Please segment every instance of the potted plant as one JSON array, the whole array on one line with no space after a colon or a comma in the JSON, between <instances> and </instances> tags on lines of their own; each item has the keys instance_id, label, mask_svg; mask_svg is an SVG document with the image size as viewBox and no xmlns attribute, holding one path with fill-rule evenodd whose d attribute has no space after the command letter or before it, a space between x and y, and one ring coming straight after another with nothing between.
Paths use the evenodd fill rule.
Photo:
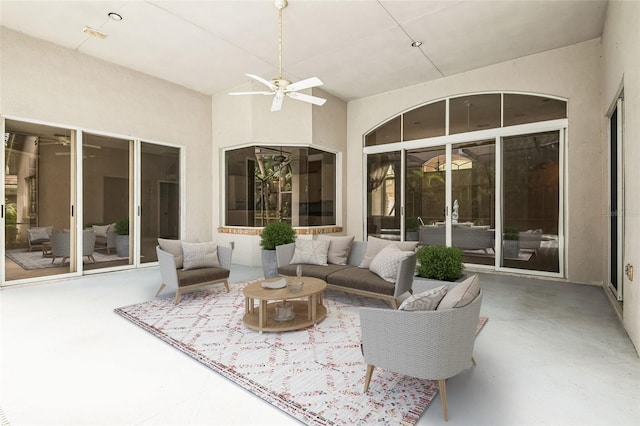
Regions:
<instances>
[{"instance_id":1,"label":"potted plant","mask_svg":"<svg viewBox=\"0 0 640 426\"><path fill-rule=\"evenodd\" d=\"M417 251L417 257L418 265L416 270L419 277L435 280L444 281L455 281L462 277L463 267L463 258L462 251L456 247L434 246L424 246Z\"/></svg>"},{"instance_id":2,"label":"potted plant","mask_svg":"<svg viewBox=\"0 0 640 426\"><path fill-rule=\"evenodd\" d=\"M262 265L265 278L272 278L278 276L276 251L275 250L276 246L285 244L294 243L296 236L295 231L289 223L280 221L278 222L272 222L266 225L263 229L261 236L260 246L262 247Z\"/></svg>"},{"instance_id":3,"label":"potted plant","mask_svg":"<svg viewBox=\"0 0 640 426\"><path fill-rule=\"evenodd\" d=\"M116 242L116 252L119 257L129 257L129 217L124 217L117 220L115 224Z\"/></svg>"},{"instance_id":4,"label":"potted plant","mask_svg":"<svg viewBox=\"0 0 640 426\"><path fill-rule=\"evenodd\" d=\"M417 218L413 217L408 217L405 221L405 231L406 241L419 241L419 228L420 224Z\"/></svg>"},{"instance_id":5,"label":"potted plant","mask_svg":"<svg viewBox=\"0 0 640 426\"><path fill-rule=\"evenodd\" d=\"M503 233L503 258L517 258L519 254L519 232L518 228L514 227L505 227Z\"/></svg>"}]
</instances>

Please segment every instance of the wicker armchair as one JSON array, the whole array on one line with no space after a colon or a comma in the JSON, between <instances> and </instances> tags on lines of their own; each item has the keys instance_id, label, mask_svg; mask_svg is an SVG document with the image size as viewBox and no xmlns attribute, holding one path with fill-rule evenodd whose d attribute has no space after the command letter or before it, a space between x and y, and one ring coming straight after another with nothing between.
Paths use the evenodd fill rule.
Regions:
<instances>
[{"instance_id":1,"label":"wicker armchair","mask_svg":"<svg viewBox=\"0 0 640 426\"><path fill-rule=\"evenodd\" d=\"M445 380L458 374L472 363L475 365L472 355L482 299L482 291L470 304L463 307L431 311L402 311L374 308L361 308L360 312L364 358L367 365L364 390L367 393L374 368L378 367L421 379L438 380L444 419L448 421Z\"/></svg>"}]
</instances>

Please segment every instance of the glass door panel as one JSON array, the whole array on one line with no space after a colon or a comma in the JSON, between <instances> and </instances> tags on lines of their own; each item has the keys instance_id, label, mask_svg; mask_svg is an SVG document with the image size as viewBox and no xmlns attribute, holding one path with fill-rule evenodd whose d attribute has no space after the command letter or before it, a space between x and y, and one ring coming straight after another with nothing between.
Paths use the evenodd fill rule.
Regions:
<instances>
[{"instance_id":1,"label":"glass door panel","mask_svg":"<svg viewBox=\"0 0 640 426\"><path fill-rule=\"evenodd\" d=\"M446 242L446 153L444 147L432 147L406 151L405 162L406 166L405 187L405 236L406 240L419 239L421 244L445 246Z\"/></svg>"},{"instance_id":2,"label":"glass door panel","mask_svg":"<svg viewBox=\"0 0 640 426\"><path fill-rule=\"evenodd\" d=\"M555 272L559 272L559 212L560 190L560 135L558 130L503 138L503 181L502 225L503 245L501 266L511 268Z\"/></svg>"},{"instance_id":3,"label":"glass door panel","mask_svg":"<svg viewBox=\"0 0 640 426\"><path fill-rule=\"evenodd\" d=\"M391 153L373 154L367 155L367 235L396 240L400 240L400 223L401 171L401 161L400 152Z\"/></svg>"},{"instance_id":4,"label":"glass door panel","mask_svg":"<svg viewBox=\"0 0 640 426\"><path fill-rule=\"evenodd\" d=\"M173 147L141 142L141 179L140 262L145 263L157 261L157 255L155 249L157 242L157 238L174 239L180 239L180 149Z\"/></svg>"},{"instance_id":5,"label":"glass door panel","mask_svg":"<svg viewBox=\"0 0 640 426\"><path fill-rule=\"evenodd\" d=\"M130 253L129 221L130 201L130 158L131 142L127 140L85 133L83 137L83 213L85 234L94 233L94 241L87 235L83 235L83 255L92 256L94 262L84 264L86 270L105 268L132 264Z\"/></svg>"},{"instance_id":6,"label":"glass door panel","mask_svg":"<svg viewBox=\"0 0 640 426\"><path fill-rule=\"evenodd\" d=\"M5 281L7 281L75 272L75 241L74 220L71 215L72 207L72 169L74 156L75 132L68 129L10 120L5 120L4 166L4 184L6 212L5 229Z\"/></svg>"},{"instance_id":7,"label":"glass door panel","mask_svg":"<svg viewBox=\"0 0 640 426\"><path fill-rule=\"evenodd\" d=\"M495 139L452 145L451 165L452 195L453 204L452 211L452 246L460 248L463 252L465 263L495 265L494 241L495 233Z\"/></svg>"}]
</instances>

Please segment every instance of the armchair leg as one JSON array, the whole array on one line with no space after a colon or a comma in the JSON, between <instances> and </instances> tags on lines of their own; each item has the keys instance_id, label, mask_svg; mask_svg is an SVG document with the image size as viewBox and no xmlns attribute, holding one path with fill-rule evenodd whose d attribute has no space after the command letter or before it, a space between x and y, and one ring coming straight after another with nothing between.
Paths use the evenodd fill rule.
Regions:
<instances>
[{"instance_id":1,"label":"armchair leg","mask_svg":"<svg viewBox=\"0 0 640 426\"><path fill-rule=\"evenodd\" d=\"M439 380L439 388L441 399L443 413L444 421L448 421L447 403L446 392L446 380Z\"/></svg>"},{"instance_id":2,"label":"armchair leg","mask_svg":"<svg viewBox=\"0 0 640 426\"><path fill-rule=\"evenodd\" d=\"M224 283L224 285L226 289L226 290L228 294L230 290L229 287L228 280L225 280Z\"/></svg>"},{"instance_id":3,"label":"armchair leg","mask_svg":"<svg viewBox=\"0 0 640 426\"><path fill-rule=\"evenodd\" d=\"M475 359L472 355L471 361L474 366L478 365L477 364Z\"/></svg>"},{"instance_id":4,"label":"armchair leg","mask_svg":"<svg viewBox=\"0 0 640 426\"><path fill-rule=\"evenodd\" d=\"M399 306L397 302L397 299L394 298L390 300L391 305L394 310L397 310Z\"/></svg>"},{"instance_id":5,"label":"armchair leg","mask_svg":"<svg viewBox=\"0 0 640 426\"><path fill-rule=\"evenodd\" d=\"M180 289L178 289L177 288L176 293L174 304L177 305L180 297Z\"/></svg>"},{"instance_id":6,"label":"armchair leg","mask_svg":"<svg viewBox=\"0 0 640 426\"><path fill-rule=\"evenodd\" d=\"M155 295L156 298L166 286L164 283L162 283L159 289Z\"/></svg>"},{"instance_id":7,"label":"armchair leg","mask_svg":"<svg viewBox=\"0 0 640 426\"><path fill-rule=\"evenodd\" d=\"M364 392L366 393L368 390L370 382L375 366L368 364L367 365L366 373L365 377Z\"/></svg>"}]
</instances>

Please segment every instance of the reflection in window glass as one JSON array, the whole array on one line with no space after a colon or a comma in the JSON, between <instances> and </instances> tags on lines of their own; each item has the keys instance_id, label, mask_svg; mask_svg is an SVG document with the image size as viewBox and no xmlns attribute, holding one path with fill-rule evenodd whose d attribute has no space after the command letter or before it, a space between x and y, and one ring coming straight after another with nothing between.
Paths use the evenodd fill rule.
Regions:
<instances>
[{"instance_id":1,"label":"reflection in window glass","mask_svg":"<svg viewBox=\"0 0 640 426\"><path fill-rule=\"evenodd\" d=\"M180 239L180 149L172 147L141 142L141 215L140 222L141 230L140 259L141 263L157 261L157 254L155 250L157 243L157 238Z\"/></svg>"},{"instance_id":2,"label":"reflection in window glass","mask_svg":"<svg viewBox=\"0 0 640 426\"><path fill-rule=\"evenodd\" d=\"M408 112L403 115L403 140L405 141L445 135L445 123L446 119L445 104L445 100L420 107Z\"/></svg>"},{"instance_id":3,"label":"reflection in window glass","mask_svg":"<svg viewBox=\"0 0 640 426\"><path fill-rule=\"evenodd\" d=\"M272 221L285 221L295 226L319 226L336 224L335 202L336 196L335 178L336 174L336 161L335 154L308 147L291 147L254 146L227 151L225 155L227 177L226 182L226 226L240 226L261 227Z\"/></svg>"},{"instance_id":4,"label":"reflection in window glass","mask_svg":"<svg viewBox=\"0 0 640 426\"><path fill-rule=\"evenodd\" d=\"M371 146L392 143L401 141L401 116L398 116L387 122L372 132L365 136L365 146Z\"/></svg>"},{"instance_id":5,"label":"reflection in window glass","mask_svg":"<svg viewBox=\"0 0 640 426\"><path fill-rule=\"evenodd\" d=\"M450 126L449 133L454 134L501 127L501 98L500 94L483 94L477 95L464 96L450 99Z\"/></svg>"},{"instance_id":6,"label":"reflection in window glass","mask_svg":"<svg viewBox=\"0 0 640 426\"><path fill-rule=\"evenodd\" d=\"M503 255L502 266L553 272L559 272L558 232L559 228L559 192L560 186L559 163L559 131L508 137L503 139Z\"/></svg>"},{"instance_id":7,"label":"reflection in window glass","mask_svg":"<svg viewBox=\"0 0 640 426\"><path fill-rule=\"evenodd\" d=\"M565 101L545 97L517 94L504 94L504 126L508 126L563 118L567 118L567 109Z\"/></svg>"},{"instance_id":8,"label":"reflection in window glass","mask_svg":"<svg viewBox=\"0 0 640 426\"><path fill-rule=\"evenodd\" d=\"M401 161L399 151L394 153L372 154L367 156L367 230L368 235L396 240L400 240L400 209Z\"/></svg>"}]
</instances>

